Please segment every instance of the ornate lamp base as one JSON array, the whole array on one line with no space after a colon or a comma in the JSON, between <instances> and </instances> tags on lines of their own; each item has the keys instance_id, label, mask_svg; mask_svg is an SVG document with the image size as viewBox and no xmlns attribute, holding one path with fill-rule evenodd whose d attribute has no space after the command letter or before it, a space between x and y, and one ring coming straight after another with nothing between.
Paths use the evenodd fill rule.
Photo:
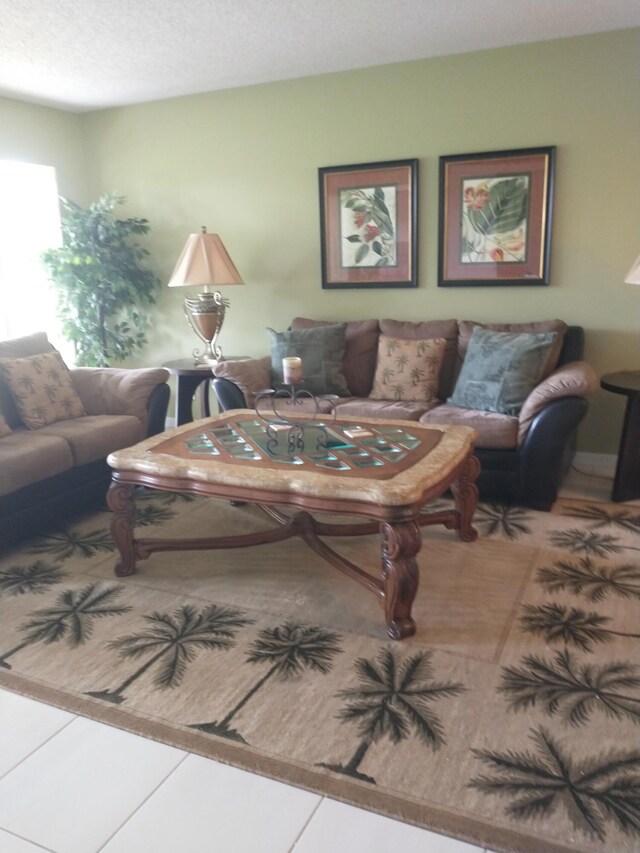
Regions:
<instances>
[{"instance_id":1,"label":"ornate lamp base","mask_svg":"<svg viewBox=\"0 0 640 853\"><path fill-rule=\"evenodd\" d=\"M223 324L226 308L229 304L228 300L224 299L219 292L203 292L192 298L186 297L184 301L184 310L188 323L205 345L204 352L196 347L192 353L196 364L209 364L214 365L223 359L221 348L217 345L217 338Z\"/></svg>"}]
</instances>

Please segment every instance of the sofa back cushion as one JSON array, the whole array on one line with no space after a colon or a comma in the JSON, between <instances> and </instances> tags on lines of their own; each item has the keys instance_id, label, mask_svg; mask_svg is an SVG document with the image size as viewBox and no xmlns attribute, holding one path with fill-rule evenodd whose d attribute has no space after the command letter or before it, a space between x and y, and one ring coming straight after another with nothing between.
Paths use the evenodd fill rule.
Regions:
<instances>
[{"instance_id":1,"label":"sofa back cushion","mask_svg":"<svg viewBox=\"0 0 640 853\"><path fill-rule=\"evenodd\" d=\"M456 365L456 353L458 329L457 320L438 320L418 322L383 319L380 323L381 333L389 337L413 340L422 340L436 338L445 338L445 347L438 380L438 398L443 401L448 397L453 388Z\"/></svg>"},{"instance_id":2,"label":"sofa back cushion","mask_svg":"<svg viewBox=\"0 0 640 853\"><path fill-rule=\"evenodd\" d=\"M40 332L31 335L0 342L0 358L19 358L26 357L40 353L53 351L54 347L48 341L46 333ZM0 371L0 411L4 417L9 427L14 428L23 425L9 387Z\"/></svg>"},{"instance_id":3,"label":"sofa back cushion","mask_svg":"<svg viewBox=\"0 0 640 853\"><path fill-rule=\"evenodd\" d=\"M372 387L377 358L379 330L378 320L347 321L345 333L345 349L342 369L350 393L357 397L367 397ZM291 329L301 329L332 325L331 321L321 321L298 317L291 322Z\"/></svg>"},{"instance_id":4,"label":"sofa back cushion","mask_svg":"<svg viewBox=\"0 0 640 853\"><path fill-rule=\"evenodd\" d=\"M59 353L55 350L22 358L0 358L0 370L10 390L22 421L29 429L37 429L57 421L85 416L86 412L75 389L68 369Z\"/></svg>"},{"instance_id":5,"label":"sofa back cushion","mask_svg":"<svg viewBox=\"0 0 640 853\"><path fill-rule=\"evenodd\" d=\"M545 378L556 368L563 345L567 324L563 321L556 319L552 320L523 323L480 323L473 321L459 321L458 326L458 362L456 368L456 374L460 371L474 328L478 327L492 331L516 333L539 333L556 332L556 337L548 353L547 359L543 367L541 379Z\"/></svg>"}]
</instances>

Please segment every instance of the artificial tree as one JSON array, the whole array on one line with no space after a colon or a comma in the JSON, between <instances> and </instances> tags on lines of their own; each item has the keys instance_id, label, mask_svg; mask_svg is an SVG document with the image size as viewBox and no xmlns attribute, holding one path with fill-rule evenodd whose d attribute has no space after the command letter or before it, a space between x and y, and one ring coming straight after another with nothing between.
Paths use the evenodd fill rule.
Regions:
<instances>
[{"instance_id":1,"label":"artificial tree","mask_svg":"<svg viewBox=\"0 0 640 853\"><path fill-rule=\"evenodd\" d=\"M85 209L70 200L61 199L62 247L48 250L41 256L58 296L58 310L63 333L75 346L75 364L83 366L109 366L112 361L123 361L146 344L145 327L149 321L141 309L154 303L160 280L140 263L150 254L134 238L149 231L148 220L137 218L117 219L114 213L116 205L124 204L125 198L108 193Z\"/></svg>"}]
</instances>

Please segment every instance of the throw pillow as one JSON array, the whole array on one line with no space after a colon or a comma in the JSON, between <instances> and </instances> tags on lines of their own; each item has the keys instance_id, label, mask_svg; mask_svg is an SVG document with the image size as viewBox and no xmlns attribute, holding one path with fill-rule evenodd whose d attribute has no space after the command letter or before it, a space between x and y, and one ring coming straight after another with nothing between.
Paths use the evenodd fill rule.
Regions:
<instances>
[{"instance_id":1,"label":"throw pillow","mask_svg":"<svg viewBox=\"0 0 640 853\"><path fill-rule=\"evenodd\" d=\"M0 438L8 435L12 432L11 428L5 419L1 412L0 415Z\"/></svg>"},{"instance_id":2,"label":"throw pillow","mask_svg":"<svg viewBox=\"0 0 640 853\"><path fill-rule=\"evenodd\" d=\"M436 338L421 340L405 340L381 334L379 339L378 356L373 386L369 395L370 399L426 402L434 404L437 400L438 378L446 343L445 338Z\"/></svg>"},{"instance_id":3,"label":"throw pillow","mask_svg":"<svg viewBox=\"0 0 640 853\"><path fill-rule=\"evenodd\" d=\"M55 350L50 352L17 359L0 358L0 369L6 381L23 422L29 429L37 429L56 421L84 416L86 413L82 403L73 385L69 371L60 354Z\"/></svg>"},{"instance_id":4,"label":"throw pillow","mask_svg":"<svg viewBox=\"0 0 640 853\"><path fill-rule=\"evenodd\" d=\"M272 381L274 385L281 385L283 381L282 358L293 356L301 357L302 362L303 387L315 395L335 394L341 396L348 396L349 392L345 378L342 372L342 366L345 349L345 337L346 323L278 332L268 328L271 344L271 361Z\"/></svg>"},{"instance_id":5,"label":"throw pillow","mask_svg":"<svg viewBox=\"0 0 640 853\"><path fill-rule=\"evenodd\" d=\"M256 395L271 388L271 376L270 372L271 360L269 356L264 357L238 360L223 361L214 366L213 371L214 376L230 380L238 386L244 395L247 406L253 407Z\"/></svg>"},{"instance_id":6,"label":"throw pillow","mask_svg":"<svg viewBox=\"0 0 640 853\"><path fill-rule=\"evenodd\" d=\"M453 393L447 402L456 406L506 414L516 416L529 394L541 379L549 353L556 339L556 332L534 333L514 333L489 331L476 326L471 336L464 361Z\"/></svg>"}]
</instances>

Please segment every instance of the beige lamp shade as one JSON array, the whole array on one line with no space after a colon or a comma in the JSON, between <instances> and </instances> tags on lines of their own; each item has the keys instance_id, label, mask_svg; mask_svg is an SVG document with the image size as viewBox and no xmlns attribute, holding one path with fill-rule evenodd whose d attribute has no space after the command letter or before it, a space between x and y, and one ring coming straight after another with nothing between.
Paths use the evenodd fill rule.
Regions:
<instances>
[{"instance_id":1,"label":"beige lamp shade","mask_svg":"<svg viewBox=\"0 0 640 853\"><path fill-rule=\"evenodd\" d=\"M632 266L624 280L626 284L627 283L633 284L640 285L640 255L638 257Z\"/></svg>"},{"instance_id":2,"label":"beige lamp shade","mask_svg":"<svg viewBox=\"0 0 640 853\"><path fill-rule=\"evenodd\" d=\"M206 291L207 286L212 286L244 284L219 235L207 233L204 227L201 233L190 235L178 260L169 282L169 286L204 286Z\"/></svg>"}]
</instances>

